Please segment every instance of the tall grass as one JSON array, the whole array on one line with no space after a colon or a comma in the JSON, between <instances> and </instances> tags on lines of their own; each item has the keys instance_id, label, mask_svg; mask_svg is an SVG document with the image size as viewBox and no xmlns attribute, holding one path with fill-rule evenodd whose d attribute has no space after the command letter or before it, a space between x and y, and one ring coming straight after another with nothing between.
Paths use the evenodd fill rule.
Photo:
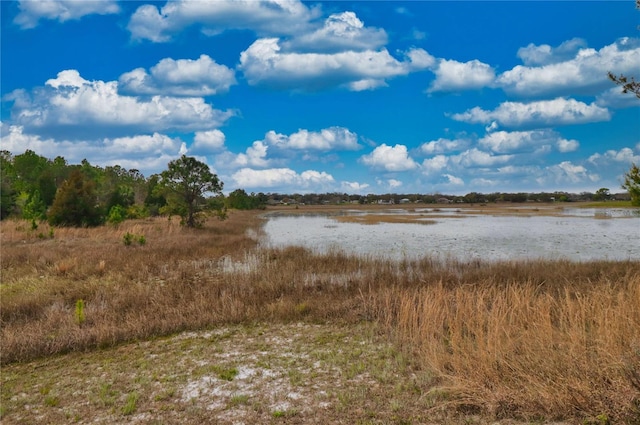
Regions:
<instances>
[{"instance_id":1,"label":"tall grass","mask_svg":"<svg viewBox=\"0 0 640 425\"><path fill-rule=\"evenodd\" d=\"M0 296L0 336L2 363L22 361L63 352L108 346L124 341L237 322L306 320L351 322L373 320L412 355L418 365L434 372L438 388L424 388L421 396L449 407L501 417L542 418L587 418L602 415L617 421L640 421L640 262L591 262L545 261L492 263L426 260L396 262L346 256L338 251L319 256L301 248L262 249L257 246L261 220L255 213L234 211L226 222L211 221L201 230L188 230L166 219L132 221L113 227L90 229L56 229L52 239L35 235L26 222L0 222L2 253ZM127 233L144 236L146 243L125 246L121 238ZM82 326L78 326L75 310L78 300L84 301Z\"/></svg>"},{"instance_id":2,"label":"tall grass","mask_svg":"<svg viewBox=\"0 0 640 425\"><path fill-rule=\"evenodd\" d=\"M439 282L416 289L394 287L383 290L375 300L377 316L394 336L414 353L422 364L443 378L442 384L451 395L451 403L463 408L491 413L498 417L521 417L525 419L565 417L569 415L584 417L603 415L621 422L633 419L640 420L640 278L637 270L616 281L603 278L593 281L555 284L537 283L531 280L514 281L498 286L491 280L451 287Z\"/></svg>"}]
</instances>

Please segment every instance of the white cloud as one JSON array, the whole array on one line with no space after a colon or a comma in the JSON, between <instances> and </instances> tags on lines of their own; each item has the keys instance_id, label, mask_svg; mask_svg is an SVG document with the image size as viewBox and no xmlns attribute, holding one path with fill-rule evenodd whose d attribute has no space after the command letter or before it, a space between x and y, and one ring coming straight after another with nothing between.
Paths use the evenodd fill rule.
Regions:
<instances>
[{"instance_id":1,"label":"white cloud","mask_svg":"<svg viewBox=\"0 0 640 425\"><path fill-rule=\"evenodd\" d=\"M145 100L134 97L119 95L117 82L91 81L84 80L76 70L67 70L59 73L57 78L48 80L45 87L34 90L30 96L24 92L14 92L13 99L12 117L15 124L24 126L28 131L40 134L53 133L62 129L65 137L76 137L94 138L102 136L113 137L133 132L144 133L170 130L189 131L209 130L218 127L232 116L235 112L215 110L201 98L194 97L184 98L176 98L157 95Z\"/></svg>"},{"instance_id":2,"label":"white cloud","mask_svg":"<svg viewBox=\"0 0 640 425\"><path fill-rule=\"evenodd\" d=\"M374 50L384 46L387 42L387 33L382 29L365 27L363 22L358 18L354 12L348 11L340 13L332 14L326 19L323 26L315 31L297 36L290 40L283 43L283 47L288 50L302 51L307 52L322 52L327 53L348 50L362 51L367 50Z\"/></svg>"},{"instance_id":3,"label":"white cloud","mask_svg":"<svg viewBox=\"0 0 640 425\"><path fill-rule=\"evenodd\" d=\"M517 66L512 69L501 74L496 81L498 86L502 87L506 92L522 96L535 96L549 94L574 94L577 92L594 94L608 87L609 83L606 73L610 71L616 74L632 74L637 71L640 60L640 39L626 37L619 40L598 50L590 48L581 48L570 59L559 62L555 62L566 57L580 46L581 41L576 39L569 40L565 46L554 49L538 46L532 46L520 51L520 55L528 63L542 66Z\"/></svg>"},{"instance_id":4,"label":"white cloud","mask_svg":"<svg viewBox=\"0 0 640 425\"><path fill-rule=\"evenodd\" d=\"M257 167L265 167L269 165L269 162L266 158L268 147L267 145L260 141L256 141L247 149L245 154L238 154L234 162L234 166L244 167L248 166Z\"/></svg>"},{"instance_id":5,"label":"white cloud","mask_svg":"<svg viewBox=\"0 0 640 425\"><path fill-rule=\"evenodd\" d=\"M529 44L527 47L520 48L517 53L517 56L522 59L523 63L527 66L538 66L567 61L573 59L580 49L587 46L586 41L580 38L573 38L562 43L556 47L552 47L546 44L540 45Z\"/></svg>"},{"instance_id":6,"label":"white cloud","mask_svg":"<svg viewBox=\"0 0 640 425\"><path fill-rule=\"evenodd\" d=\"M194 142L192 145L190 150L194 152L206 153L214 151L220 151L224 146L225 140L225 136L223 132L217 129L212 130L195 132L194 138Z\"/></svg>"},{"instance_id":7,"label":"white cloud","mask_svg":"<svg viewBox=\"0 0 640 425\"><path fill-rule=\"evenodd\" d=\"M422 169L425 174L435 174L446 168L449 162L449 157L442 155L437 155L433 157L425 159L422 164Z\"/></svg>"},{"instance_id":8,"label":"white cloud","mask_svg":"<svg viewBox=\"0 0 640 425\"><path fill-rule=\"evenodd\" d=\"M449 60L441 59L438 63L434 71L436 77L429 88L427 92L450 91L457 91L471 89L476 89L493 85L495 78L495 70L490 66L477 60L462 63L454 60Z\"/></svg>"},{"instance_id":9,"label":"white cloud","mask_svg":"<svg viewBox=\"0 0 640 425\"><path fill-rule=\"evenodd\" d=\"M310 170L299 173L289 168L275 168L260 170L256 170L249 168L242 168L231 176L237 187L250 188L270 188L287 187L288 190L305 189L320 189L334 183L334 179L329 173Z\"/></svg>"},{"instance_id":10,"label":"white cloud","mask_svg":"<svg viewBox=\"0 0 640 425\"><path fill-rule=\"evenodd\" d=\"M403 145L397 144L393 147L383 144L374 149L372 153L361 157L360 160L363 164L375 169L381 169L390 172L396 172L412 170L418 167L418 165L408 154L407 147Z\"/></svg>"},{"instance_id":11,"label":"white cloud","mask_svg":"<svg viewBox=\"0 0 640 425\"><path fill-rule=\"evenodd\" d=\"M458 155L450 157L450 161L454 164L468 168L471 167L489 167L506 163L513 159L513 155L494 155L476 148L472 148Z\"/></svg>"},{"instance_id":12,"label":"white cloud","mask_svg":"<svg viewBox=\"0 0 640 425\"><path fill-rule=\"evenodd\" d=\"M119 81L119 89L121 93L132 94L152 95L159 94L173 96L207 96L227 92L231 85L236 84L234 71L223 65L218 64L208 56L203 54L197 60L185 59L176 60L169 58L163 59L150 69L150 74L141 67L121 75Z\"/></svg>"},{"instance_id":13,"label":"white cloud","mask_svg":"<svg viewBox=\"0 0 640 425\"><path fill-rule=\"evenodd\" d=\"M396 179L388 179L387 182L388 187L393 190L394 189L396 189L402 186L403 184L402 182Z\"/></svg>"},{"instance_id":14,"label":"white cloud","mask_svg":"<svg viewBox=\"0 0 640 425\"><path fill-rule=\"evenodd\" d=\"M430 155L451 152L460 150L466 148L470 142L468 140L460 139L452 140L443 138L439 138L439 139L432 141L424 143L420 146L420 152L426 155Z\"/></svg>"},{"instance_id":15,"label":"white cloud","mask_svg":"<svg viewBox=\"0 0 640 425\"><path fill-rule=\"evenodd\" d=\"M603 92L597 96L595 104L602 107L619 108L637 107L640 106L640 99L632 93L623 93L621 87L615 86Z\"/></svg>"},{"instance_id":16,"label":"white cloud","mask_svg":"<svg viewBox=\"0 0 640 425\"><path fill-rule=\"evenodd\" d=\"M591 164L603 166L613 163L629 164L634 163L640 165L640 145L636 146L637 154L631 148L625 147L619 150L608 150L602 154L598 153L591 155L588 160Z\"/></svg>"},{"instance_id":17,"label":"white cloud","mask_svg":"<svg viewBox=\"0 0 640 425\"><path fill-rule=\"evenodd\" d=\"M367 189L371 186L370 185L366 183L344 181L342 182L341 183L341 191L349 193L362 193Z\"/></svg>"},{"instance_id":18,"label":"white cloud","mask_svg":"<svg viewBox=\"0 0 640 425\"><path fill-rule=\"evenodd\" d=\"M575 140L560 139L556 141L556 146L558 150L559 151L563 153L572 152L578 149L579 147L579 142Z\"/></svg>"},{"instance_id":19,"label":"white cloud","mask_svg":"<svg viewBox=\"0 0 640 425\"><path fill-rule=\"evenodd\" d=\"M569 161L564 161L559 164L553 165L545 168L544 173L541 173L537 180L540 185L545 185L554 184L561 186L568 184L572 184L589 182L592 183L599 180L599 175L590 173L583 165L576 165Z\"/></svg>"},{"instance_id":20,"label":"white cloud","mask_svg":"<svg viewBox=\"0 0 640 425\"><path fill-rule=\"evenodd\" d=\"M293 89L311 91L332 87L341 86L356 90L369 89L384 86L386 79L409 74L411 72L425 69L429 55L423 49L414 49L408 52L404 61L398 61L385 50L344 51L332 54L283 52L279 40L275 38L264 38L257 40L246 50L241 53L239 69L243 71L249 85L264 85L277 89Z\"/></svg>"},{"instance_id":21,"label":"white cloud","mask_svg":"<svg viewBox=\"0 0 640 425\"><path fill-rule=\"evenodd\" d=\"M464 185L464 181L463 179L450 174L444 174L443 176L447 178L449 184L452 185L459 186Z\"/></svg>"},{"instance_id":22,"label":"white cloud","mask_svg":"<svg viewBox=\"0 0 640 425\"><path fill-rule=\"evenodd\" d=\"M265 0L245 1L241 0L219 1L179 0L181 1L169 1L159 10L156 6L148 4L139 7L132 16L127 27L133 39L148 40L155 42L165 42L170 40L173 35L192 25L198 25L204 35L215 35L229 29L242 29L251 30L261 35L270 35L293 34L307 28L309 21L318 15L318 11L307 8L302 2L294 0Z\"/></svg>"},{"instance_id":23,"label":"white cloud","mask_svg":"<svg viewBox=\"0 0 640 425\"><path fill-rule=\"evenodd\" d=\"M479 107L475 107L463 113L452 114L452 119L459 121L486 124L495 121L505 127L545 126L550 127L561 125L581 124L609 120L611 116L608 110L593 103L589 105L574 99L557 98L552 100L535 101L527 103L513 102L504 102L491 112Z\"/></svg>"},{"instance_id":24,"label":"white cloud","mask_svg":"<svg viewBox=\"0 0 640 425\"><path fill-rule=\"evenodd\" d=\"M89 1L67 0L49 0L45 1L21 0L19 2L20 13L15 17L14 22L23 29L28 29L36 27L40 19L58 20L60 22L79 19L86 15L95 14L103 15L120 13L120 9L115 0L93 0Z\"/></svg>"},{"instance_id":25,"label":"white cloud","mask_svg":"<svg viewBox=\"0 0 640 425\"><path fill-rule=\"evenodd\" d=\"M569 140L563 139L557 132L546 129L544 130L522 131L515 131L511 132L503 131L498 131L490 133L479 140L479 145L497 153L522 152L532 152L544 146L556 146L560 152L568 152L576 150L580 144L575 140Z\"/></svg>"},{"instance_id":26,"label":"white cloud","mask_svg":"<svg viewBox=\"0 0 640 425\"><path fill-rule=\"evenodd\" d=\"M345 128L339 127L331 127L315 132L302 129L288 136L270 130L265 136L264 142L279 149L306 150L317 150L321 151L342 150L357 150L361 148L357 140L357 135Z\"/></svg>"}]
</instances>

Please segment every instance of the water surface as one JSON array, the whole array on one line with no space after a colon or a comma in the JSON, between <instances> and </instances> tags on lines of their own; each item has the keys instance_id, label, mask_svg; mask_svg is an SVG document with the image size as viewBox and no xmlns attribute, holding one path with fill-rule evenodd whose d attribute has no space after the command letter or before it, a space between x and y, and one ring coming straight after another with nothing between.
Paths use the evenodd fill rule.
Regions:
<instances>
[{"instance_id":1,"label":"water surface","mask_svg":"<svg viewBox=\"0 0 640 425\"><path fill-rule=\"evenodd\" d=\"M353 254L398 259L411 259L425 256L450 257L465 260L479 259L491 261L513 259L564 259L583 261L602 259L609 260L640 260L640 217L635 210L624 210L583 209L573 208L556 216L459 214L440 210L434 224L394 223L381 223L373 225L339 222L326 215L283 215L270 217L264 227L266 235L263 244L267 246L303 246L322 253L335 248ZM388 210L387 214L396 213L407 214L407 210Z\"/></svg>"}]
</instances>

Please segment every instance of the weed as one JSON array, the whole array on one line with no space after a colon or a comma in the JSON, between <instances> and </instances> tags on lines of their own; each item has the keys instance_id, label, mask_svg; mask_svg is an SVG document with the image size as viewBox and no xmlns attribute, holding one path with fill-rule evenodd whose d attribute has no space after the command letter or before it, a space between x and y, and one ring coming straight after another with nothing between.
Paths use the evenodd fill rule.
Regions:
<instances>
[{"instance_id":1,"label":"weed","mask_svg":"<svg viewBox=\"0 0 640 425\"><path fill-rule=\"evenodd\" d=\"M219 366L215 365L217 366L211 366L211 370L215 373L219 379L229 381L233 381L234 378L238 375L238 371L235 367L227 368Z\"/></svg>"},{"instance_id":2,"label":"weed","mask_svg":"<svg viewBox=\"0 0 640 425\"><path fill-rule=\"evenodd\" d=\"M123 242L125 246L130 246L132 243L134 239L134 235L129 232L126 232L123 237Z\"/></svg>"},{"instance_id":3,"label":"weed","mask_svg":"<svg viewBox=\"0 0 640 425\"><path fill-rule=\"evenodd\" d=\"M98 395L100 401L103 406L110 406L115 405L117 392L112 390L111 384L102 383L100 387Z\"/></svg>"},{"instance_id":4,"label":"weed","mask_svg":"<svg viewBox=\"0 0 640 425\"><path fill-rule=\"evenodd\" d=\"M79 298L76 302L75 307L75 315L76 323L80 326L84 323L86 319L85 316L85 304L83 300Z\"/></svg>"},{"instance_id":5,"label":"weed","mask_svg":"<svg viewBox=\"0 0 640 425\"><path fill-rule=\"evenodd\" d=\"M50 395L45 396L44 402L46 406L51 407L58 407L60 403L60 399L57 396L49 394Z\"/></svg>"},{"instance_id":6,"label":"weed","mask_svg":"<svg viewBox=\"0 0 640 425\"><path fill-rule=\"evenodd\" d=\"M284 418L293 417L297 415L298 415L299 411L297 409L293 409L279 410L279 409L272 412L272 417L275 418Z\"/></svg>"},{"instance_id":7,"label":"weed","mask_svg":"<svg viewBox=\"0 0 640 425\"><path fill-rule=\"evenodd\" d=\"M230 399L229 403L229 407L234 407L240 405L244 405L248 404L249 398L249 396L244 394L234 394Z\"/></svg>"},{"instance_id":8,"label":"weed","mask_svg":"<svg viewBox=\"0 0 640 425\"><path fill-rule=\"evenodd\" d=\"M135 391L128 394L127 395L125 404L121 410L122 414L126 416L126 415L130 415L134 413L136 411L137 407L137 402L139 398L139 394Z\"/></svg>"}]
</instances>

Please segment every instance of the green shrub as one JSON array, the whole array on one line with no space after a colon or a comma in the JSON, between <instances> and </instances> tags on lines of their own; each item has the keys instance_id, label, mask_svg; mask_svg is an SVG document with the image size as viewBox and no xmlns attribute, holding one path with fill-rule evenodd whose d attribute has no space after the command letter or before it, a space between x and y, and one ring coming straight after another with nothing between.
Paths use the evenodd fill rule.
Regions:
<instances>
[{"instance_id":1,"label":"green shrub","mask_svg":"<svg viewBox=\"0 0 640 425\"><path fill-rule=\"evenodd\" d=\"M135 236L129 232L127 232L123 237L123 241L124 245L129 246L131 245L133 241Z\"/></svg>"},{"instance_id":2,"label":"green shrub","mask_svg":"<svg viewBox=\"0 0 640 425\"><path fill-rule=\"evenodd\" d=\"M124 221L127 217L127 210L120 205L114 205L109 211L107 219L107 223L114 225L118 224Z\"/></svg>"}]
</instances>

